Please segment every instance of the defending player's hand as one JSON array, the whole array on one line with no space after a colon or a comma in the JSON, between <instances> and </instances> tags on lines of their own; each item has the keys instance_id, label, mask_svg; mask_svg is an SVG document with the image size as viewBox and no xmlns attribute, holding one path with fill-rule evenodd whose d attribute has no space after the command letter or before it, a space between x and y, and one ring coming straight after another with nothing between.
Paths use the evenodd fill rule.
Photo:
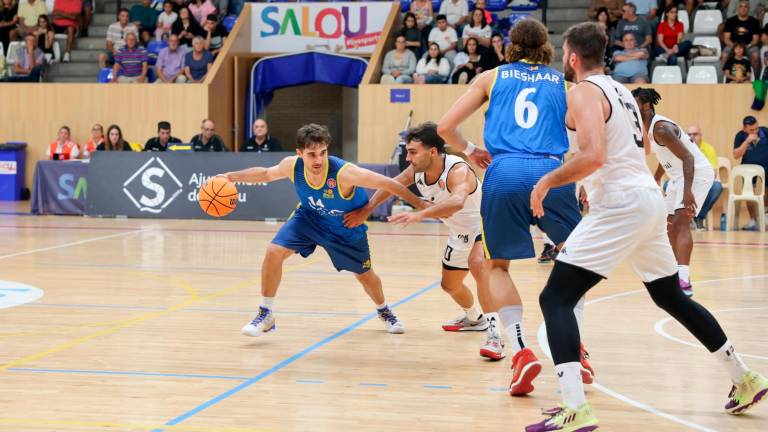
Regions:
<instances>
[{"instance_id":1,"label":"defending player's hand","mask_svg":"<svg viewBox=\"0 0 768 432\"><path fill-rule=\"evenodd\" d=\"M531 207L533 216L539 218L544 216L543 202L550 188L547 184L545 176L535 185L531 193Z\"/></svg>"},{"instance_id":2,"label":"defending player's hand","mask_svg":"<svg viewBox=\"0 0 768 432\"><path fill-rule=\"evenodd\" d=\"M344 225L348 228L353 228L362 225L367 220L371 213L366 207L364 207L345 213L344 218Z\"/></svg>"},{"instance_id":3,"label":"defending player's hand","mask_svg":"<svg viewBox=\"0 0 768 432\"><path fill-rule=\"evenodd\" d=\"M477 148L468 156L471 161L478 166L483 169L487 168L491 161L491 157L489 152L486 149Z\"/></svg>"},{"instance_id":4,"label":"defending player's hand","mask_svg":"<svg viewBox=\"0 0 768 432\"><path fill-rule=\"evenodd\" d=\"M683 203L684 207L689 211L690 217L695 217L697 214L697 206L695 200L694 193L690 190L685 190L683 197Z\"/></svg>"},{"instance_id":5,"label":"defending player's hand","mask_svg":"<svg viewBox=\"0 0 768 432\"><path fill-rule=\"evenodd\" d=\"M221 173L216 175L215 177L220 177L225 179L229 181L233 181L230 176L231 173L227 172L228 173Z\"/></svg>"},{"instance_id":6,"label":"defending player's hand","mask_svg":"<svg viewBox=\"0 0 768 432\"><path fill-rule=\"evenodd\" d=\"M389 222L395 224L402 224L403 228L413 223L417 223L424 219L420 212L407 212L387 217Z\"/></svg>"}]
</instances>

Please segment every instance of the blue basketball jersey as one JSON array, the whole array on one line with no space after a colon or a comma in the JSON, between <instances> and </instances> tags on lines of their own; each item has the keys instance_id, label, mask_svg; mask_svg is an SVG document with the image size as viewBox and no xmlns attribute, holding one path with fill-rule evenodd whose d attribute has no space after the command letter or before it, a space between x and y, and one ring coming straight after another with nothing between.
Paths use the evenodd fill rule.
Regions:
<instances>
[{"instance_id":1,"label":"blue basketball jersey","mask_svg":"<svg viewBox=\"0 0 768 432\"><path fill-rule=\"evenodd\" d=\"M345 213L365 206L368 202L368 197L365 191L355 187L347 198L341 195L338 175L349 163L337 157L329 156L326 168L326 174L322 183L315 185L310 184L306 177L303 160L299 157L295 162L293 179L296 192L300 200L300 206L297 211L328 228L333 233L342 236L355 236L364 235L367 229L365 224L353 229L348 228L343 225L343 217Z\"/></svg>"},{"instance_id":2,"label":"blue basketball jersey","mask_svg":"<svg viewBox=\"0 0 768 432\"><path fill-rule=\"evenodd\" d=\"M566 84L562 73L545 65L521 62L497 66L490 94L488 110L485 115L484 140L485 147L493 155L508 153L517 154L550 155L561 157L568 151L569 147L565 125L566 105Z\"/></svg>"}]
</instances>

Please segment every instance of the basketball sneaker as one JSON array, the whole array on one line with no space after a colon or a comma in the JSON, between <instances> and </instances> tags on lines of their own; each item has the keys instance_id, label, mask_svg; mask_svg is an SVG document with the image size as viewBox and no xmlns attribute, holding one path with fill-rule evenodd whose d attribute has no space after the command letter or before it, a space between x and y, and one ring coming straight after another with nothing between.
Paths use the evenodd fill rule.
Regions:
<instances>
[{"instance_id":1,"label":"basketball sneaker","mask_svg":"<svg viewBox=\"0 0 768 432\"><path fill-rule=\"evenodd\" d=\"M514 355L512 365L513 377L509 389L510 395L515 396L519 396L531 393L534 389L532 382L542 370L542 364L530 348L523 348Z\"/></svg>"},{"instance_id":2,"label":"basketball sneaker","mask_svg":"<svg viewBox=\"0 0 768 432\"><path fill-rule=\"evenodd\" d=\"M443 330L451 332L470 331L484 331L488 329L489 325L488 321L482 314L477 321L471 321L466 315L462 317L442 325Z\"/></svg>"},{"instance_id":3,"label":"basketball sneaker","mask_svg":"<svg viewBox=\"0 0 768 432\"><path fill-rule=\"evenodd\" d=\"M581 372L582 380L584 384L592 384L594 380L594 370L591 366L589 362L589 353L585 349L583 343L580 346L580 368Z\"/></svg>"},{"instance_id":4,"label":"basketball sneaker","mask_svg":"<svg viewBox=\"0 0 768 432\"><path fill-rule=\"evenodd\" d=\"M588 402L581 405L576 411L565 406L543 411L542 414L548 418L538 423L526 427L525 432L549 432L553 431L566 432L590 432L598 429L598 420L594 415Z\"/></svg>"},{"instance_id":5,"label":"basketball sneaker","mask_svg":"<svg viewBox=\"0 0 768 432\"><path fill-rule=\"evenodd\" d=\"M500 360L505 357L504 350L504 345L503 338L497 334L493 334L489 332L488 336L484 344L481 348L480 353L481 356L492 360Z\"/></svg>"},{"instance_id":6,"label":"basketball sneaker","mask_svg":"<svg viewBox=\"0 0 768 432\"><path fill-rule=\"evenodd\" d=\"M243 335L254 337L258 337L265 333L272 331L276 329L275 318L270 309L264 306L260 306L259 314L249 323L240 330Z\"/></svg>"},{"instance_id":7,"label":"basketball sneaker","mask_svg":"<svg viewBox=\"0 0 768 432\"><path fill-rule=\"evenodd\" d=\"M538 257L538 262L543 264L552 262L556 258L557 254L557 250L555 246L549 243L545 243L544 248L539 258Z\"/></svg>"},{"instance_id":8,"label":"basketball sneaker","mask_svg":"<svg viewBox=\"0 0 768 432\"><path fill-rule=\"evenodd\" d=\"M729 413L735 415L741 415L768 395L768 379L753 371L749 371L744 373L743 384L733 385L729 395L729 400L724 409Z\"/></svg>"},{"instance_id":9,"label":"basketball sneaker","mask_svg":"<svg viewBox=\"0 0 768 432\"><path fill-rule=\"evenodd\" d=\"M383 308L385 309L377 310L379 319L380 319L385 323L387 331L392 334L401 334L405 332L405 328L403 324L394 314L388 307Z\"/></svg>"},{"instance_id":10,"label":"basketball sneaker","mask_svg":"<svg viewBox=\"0 0 768 432\"><path fill-rule=\"evenodd\" d=\"M689 282L682 279L679 280L680 287L682 291L686 296L691 297L693 296L693 291L692 284Z\"/></svg>"}]
</instances>

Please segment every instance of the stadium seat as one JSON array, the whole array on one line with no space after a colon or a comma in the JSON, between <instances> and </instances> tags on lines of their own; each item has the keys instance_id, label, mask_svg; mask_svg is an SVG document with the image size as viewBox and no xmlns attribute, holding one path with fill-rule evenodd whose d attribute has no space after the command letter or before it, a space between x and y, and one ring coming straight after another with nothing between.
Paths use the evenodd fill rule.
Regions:
<instances>
[{"instance_id":1,"label":"stadium seat","mask_svg":"<svg viewBox=\"0 0 768 432\"><path fill-rule=\"evenodd\" d=\"M502 11L506 9L507 7L508 1L504 0L487 0L486 5L487 10L493 12Z\"/></svg>"},{"instance_id":2,"label":"stadium seat","mask_svg":"<svg viewBox=\"0 0 768 432\"><path fill-rule=\"evenodd\" d=\"M226 28L228 32L231 32L236 22L237 16L235 15L229 15L224 18L222 23L225 28Z\"/></svg>"},{"instance_id":3,"label":"stadium seat","mask_svg":"<svg viewBox=\"0 0 768 432\"><path fill-rule=\"evenodd\" d=\"M658 66L654 68L652 79L652 83L657 84L683 84L681 69L677 66Z\"/></svg>"},{"instance_id":4,"label":"stadium seat","mask_svg":"<svg viewBox=\"0 0 768 432\"><path fill-rule=\"evenodd\" d=\"M13 66L17 61L17 55L18 47L22 47L25 46L25 42L18 41L14 41L9 43L8 48L8 52L5 59L6 61L6 76L9 77L13 76Z\"/></svg>"},{"instance_id":5,"label":"stadium seat","mask_svg":"<svg viewBox=\"0 0 768 432\"><path fill-rule=\"evenodd\" d=\"M757 220L759 231L765 232L765 217L763 217L765 210L764 203L765 185L765 171L763 167L759 165L745 164L734 166L731 172L728 184L730 186L727 209L727 220L730 229L738 230L738 219L740 206L735 206L738 201L754 202L758 208L758 216ZM741 193L737 194L735 192L736 178L741 178L743 182ZM755 191L756 188L761 191L758 195ZM756 179L756 187L752 183Z\"/></svg>"},{"instance_id":6,"label":"stadium seat","mask_svg":"<svg viewBox=\"0 0 768 432\"><path fill-rule=\"evenodd\" d=\"M442 0L431 0L435 18L438 14L438 12L442 3Z\"/></svg>"},{"instance_id":7,"label":"stadium seat","mask_svg":"<svg viewBox=\"0 0 768 432\"><path fill-rule=\"evenodd\" d=\"M514 1L508 3L508 7L513 11L533 11L539 9L539 0L524 0Z\"/></svg>"},{"instance_id":8,"label":"stadium seat","mask_svg":"<svg viewBox=\"0 0 768 432\"><path fill-rule=\"evenodd\" d=\"M508 17L508 24L509 24L508 28L512 28L518 22L525 19L529 18L530 16L529 14L519 13L513 13L515 14L510 14Z\"/></svg>"},{"instance_id":9,"label":"stadium seat","mask_svg":"<svg viewBox=\"0 0 768 432\"><path fill-rule=\"evenodd\" d=\"M0 44L0 57L4 57L5 56L3 44Z\"/></svg>"},{"instance_id":10,"label":"stadium seat","mask_svg":"<svg viewBox=\"0 0 768 432\"><path fill-rule=\"evenodd\" d=\"M154 67L148 67L147 76L147 82L150 83L154 83L157 79L157 78Z\"/></svg>"},{"instance_id":11,"label":"stadium seat","mask_svg":"<svg viewBox=\"0 0 768 432\"><path fill-rule=\"evenodd\" d=\"M112 75L112 68L110 67L105 67L100 70L98 76L98 83L108 83L111 81Z\"/></svg>"},{"instance_id":12,"label":"stadium seat","mask_svg":"<svg viewBox=\"0 0 768 432\"><path fill-rule=\"evenodd\" d=\"M720 61L720 57L722 50L719 38L715 36L698 36L694 38L693 42L693 46L700 45L716 49L716 56L699 56L694 58L693 61L694 64L705 63L717 63Z\"/></svg>"},{"instance_id":13,"label":"stadium seat","mask_svg":"<svg viewBox=\"0 0 768 432\"><path fill-rule=\"evenodd\" d=\"M690 22L690 18L686 9L679 9L678 12L678 17L679 21L683 24L684 29L684 33L688 33L691 29Z\"/></svg>"},{"instance_id":14,"label":"stadium seat","mask_svg":"<svg viewBox=\"0 0 768 432\"><path fill-rule=\"evenodd\" d=\"M401 12L408 12L410 9L411 0L400 0L401 10Z\"/></svg>"},{"instance_id":15,"label":"stadium seat","mask_svg":"<svg viewBox=\"0 0 768 432\"><path fill-rule=\"evenodd\" d=\"M149 59L149 65L153 65L156 63L159 52L162 48L167 47L167 41L161 41L151 40L147 45L146 49Z\"/></svg>"},{"instance_id":16,"label":"stadium seat","mask_svg":"<svg viewBox=\"0 0 768 432\"><path fill-rule=\"evenodd\" d=\"M693 33L697 34L712 35L716 34L719 25L723 22L722 13L718 10L698 10L694 17L693 28Z\"/></svg>"},{"instance_id":17,"label":"stadium seat","mask_svg":"<svg viewBox=\"0 0 768 432\"><path fill-rule=\"evenodd\" d=\"M694 65L689 69L686 81L689 84L717 84L718 80L716 67L712 65Z\"/></svg>"}]
</instances>

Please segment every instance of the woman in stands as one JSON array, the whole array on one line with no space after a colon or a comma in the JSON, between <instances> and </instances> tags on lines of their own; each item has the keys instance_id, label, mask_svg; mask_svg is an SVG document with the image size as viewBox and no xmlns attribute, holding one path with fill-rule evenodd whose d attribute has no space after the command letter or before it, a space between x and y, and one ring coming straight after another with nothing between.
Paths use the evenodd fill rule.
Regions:
<instances>
[{"instance_id":1,"label":"woman in stands","mask_svg":"<svg viewBox=\"0 0 768 432\"><path fill-rule=\"evenodd\" d=\"M38 39L38 46L43 52L49 64L54 58L55 53L53 49L54 39L54 31L47 15L40 15L38 19L38 24L37 29L33 32ZM56 58L57 62L60 59Z\"/></svg>"},{"instance_id":2,"label":"woman in stands","mask_svg":"<svg viewBox=\"0 0 768 432\"><path fill-rule=\"evenodd\" d=\"M173 24L172 29L172 33L178 35L182 44L188 47L192 47L192 40L197 36L201 37L205 35L204 31L200 25L192 16L188 8L183 6L178 13L178 19Z\"/></svg>"},{"instance_id":3,"label":"woman in stands","mask_svg":"<svg viewBox=\"0 0 768 432\"><path fill-rule=\"evenodd\" d=\"M455 67L451 79L452 83L457 84L465 84L471 82L474 77L483 71L481 64L482 58L478 51L479 47L479 41L471 36L466 42L464 51L460 52L454 59Z\"/></svg>"},{"instance_id":4,"label":"woman in stands","mask_svg":"<svg viewBox=\"0 0 768 432\"><path fill-rule=\"evenodd\" d=\"M129 144L123 137L121 129L118 125L112 124L108 129L107 134L108 138L106 142L99 144L97 148L98 151L132 151L132 150Z\"/></svg>"},{"instance_id":5,"label":"woman in stands","mask_svg":"<svg viewBox=\"0 0 768 432\"><path fill-rule=\"evenodd\" d=\"M615 24L611 22L609 13L607 7L599 7L595 17L596 22L603 30L606 34L606 37L609 42L605 52L604 61L606 74L611 70L613 66L612 62L613 58L613 47L614 45L612 40Z\"/></svg>"},{"instance_id":6,"label":"woman in stands","mask_svg":"<svg viewBox=\"0 0 768 432\"><path fill-rule=\"evenodd\" d=\"M417 62L416 72L414 75L414 82L418 84L443 84L447 82L450 72L450 62L441 54L439 45L433 41L429 46L428 53Z\"/></svg>"},{"instance_id":7,"label":"woman in stands","mask_svg":"<svg viewBox=\"0 0 768 432\"><path fill-rule=\"evenodd\" d=\"M416 17L413 13L409 12L405 14L403 21L403 27L400 34L406 38L406 47L411 50L417 58L422 57L424 41L422 36L422 32L418 27Z\"/></svg>"},{"instance_id":8,"label":"woman in stands","mask_svg":"<svg viewBox=\"0 0 768 432\"><path fill-rule=\"evenodd\" d=\"M98 146L103 144L104 140L104 132L102 124L94 124L91 131L92 137L88 140L84 146L83 151L83 159L88 159L93 152L98 148Z\"/></svg>"},{"instance_id":9,"label":"woman in stands","mask_svg":"<svg viewBox=\"0 0 768 432\"><path fill-rule=\"evenodd\" d=\"M405 36L399 34L395 41L395 48L387 53L382 64L382 73L381 84L408 84L413 83L413 74L416 70L417 61L413 52L407 49Z\"/></svg>"},{"instance_id":10,"label":"woman in stands","mask_svg":"<svg viewBox=\"0 0 768 432\"><path fill-rule=\"evenodd\" d=\"M434 14L431 0L412 0L410 8L410 12L415 15L417 22L417 26L422 32L422 39L427 40L432 27Z\"/></svg>"},{"instance_id":11,"label":"woman in stands","mask_svg":"<svg viewBox=\"0 0 768 432\"><path fill-rule=\"evenodd\" d=\"M684 34L684 27L682 22L678 20L678 8L676 4L669 4L664 11L663 19L659 24L657 30L657 44L656 53L658 60L664 61L669 65L677 65L677 57L686 57L692 46L691 41L683 40Z\"/></svg>"},{"instance_id":12,"label":"woman in stands","mask_svg":"<svg viewBox=\"0 0 768 432\"><path fill-rule=\"evenodd\" d=\"M491 70L503 64L507 64L506 57L506 49L502 35L496 32L491 38L491 49L482 56L481 62L483 70Z\"/></svg>"},{"instance_id":13,"label":"woman in stands","mask_svg":"<svg viewBox=\"0 0 768 432\"><path fill-rule=\"evenodd\" d=\"M492 33L491 28L486 21L484 9L476 7L471 15L471 21L470 25L465 26L463 30L462 36L464 47L470 38L474 38L483 47L488 49L491 45L491 39Z\"/></svg>"},{"instance_id":14,"label":"woman in stands","mask_svg":"<svg viewBox=\"0 0 768 432\"><path fill-rule=\"evenodd\" d=\"M216 14L216 8L210 0L194 0L188 7L190 12L197 22L202 26L205 22L209 14Z\"/></svg>"}]
</instances>

